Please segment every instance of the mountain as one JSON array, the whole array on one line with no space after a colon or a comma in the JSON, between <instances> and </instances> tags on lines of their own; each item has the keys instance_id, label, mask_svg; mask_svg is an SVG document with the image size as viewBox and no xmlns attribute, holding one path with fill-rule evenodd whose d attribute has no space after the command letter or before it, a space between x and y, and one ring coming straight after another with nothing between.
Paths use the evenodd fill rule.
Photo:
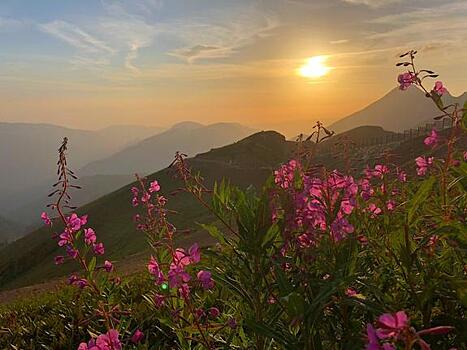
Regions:
<instances>
[{"instance_id":1,"label":"mountain","mask_svg":"<svg viewBox=\"0 0 467 350\"><path fill-rule=\"evenodd\" d=\"M344 118L332 124L329 128L337 133L352 129L359 126L368 125L372 125L379 126L389 131L399 132L422 125L433 122L433 118L441 114L431 100L427 98L421 90L415 87L412 87L405 91L395 88L378 100L363 109ZM467 93L465 93L457 98L449 94L443 97L445 104L455 102L462 104L467 100Z\"/></svg>"},{"instance_id":2,"label":"mountain","mask_svg":"<svg viewBox=\"0 0 467 350\"><path fill-rule=\"evenodd\" d=\"M251 185L260 185L272 173L272 169L288 159L295 144L286 141L284 136L272 131L258 133L236 143L202 154L187 161L194 171L200 171L209 187L215 182L227 178L234 184L244 187ZM77 213L85 213L89 215L89 225L95 229L99 238L106 244L106 257L116 261L129 259L132 255L144 252L147 248L146 240L143 234L136 230L132 218L136 211L130 204L131 198L130 188L134 184L130 184L90 203L79 209ZM50 228L43 227L8 245L8 249L0 250L0 288L11 288L34 283L73 271L77 267L71 263L57 268L53 262L53 256L63 253L51 238ZM147 178L156 179L161 183L163 193L169 198L168 208L182 214L170 214L170 219L180 231L189 228L194 230L190 235L179 237L183 246L187 245L196 240L206 244L210 241L207 235L197 224L213 222L214 218L187 193L179 192L174 196L168 195L179 188L182 184L165 168Z\"/></svg>"},{"instance_id":3,"label":"mountain","mask_svg":"<svg viewBox=\"0 0 467 350\"><path fill-rule=\"evenodd\" d=\"M90 175L97 174L104 175L127 174L136 172L145 174L150 173L163 168L170 164L173 159L175 152L179 151L188 155L192 156L198 153L207 151L214 147L226 145L252 134L254 130L236 123L218 123L205 126L201 124L190 122L183 122L162 133L146 139L111 156L91 163L83 167L78 173L82 175Z\"/></svg>"},{"instance_id":4,"label":"mountain","mask_svg":"<svg viewBox=\"0 0 467 350\"><path fill-rule=\"evenodd\" d=\"M8 220L1 216L0 217L0 250L3 244L4 245L15 238L16 232L21 229L18 224L12 222Z\"/></svg>"},{"instance_id":5,"label":"mountain","mask_svg":"<svg viewBox=\"0 0 467 350\"><path fill-rule=\"evenodd\" d=\"M0 123L0 190L2 194L0 198L0 213L14 210L28 204L31 200L40 196L42 192L36 190L44 183L48 183L55 177L57 153L58 147L64 136L69 138L69 153L73 154L70 164L73 169L79 168L92 161L106 157L140 140L160 131L160 128L132 126L116 126L96 131L73 129L46 124L8 123Z\"/></svg>"},{"instance_id":6,"label":"mountain","mask_svg":"<svg viewBox=\"0 0 467 350\"><path fill-rule=\"evenodd\" d=\"M46 205L50 203L50 199L48 195L51 191L51 182L44 182L44 183L19 194L16 196L25 204L19 207L15 207L10 210L5 210L4 215L16 222L22 222L26 224L29 229L28 232L39 226L41 222L39 216L42 211L46 210ZM86 176L78 180L81 187L86 190L74 189L71 190L72 199L75 206L80 207L108 193L112 192L129 183L134 181L134 175L95 175L93 176ZM20 232L16 237L21 236ZM31 193L35 194L32 197Z\"/></svg>"}]
</instances>

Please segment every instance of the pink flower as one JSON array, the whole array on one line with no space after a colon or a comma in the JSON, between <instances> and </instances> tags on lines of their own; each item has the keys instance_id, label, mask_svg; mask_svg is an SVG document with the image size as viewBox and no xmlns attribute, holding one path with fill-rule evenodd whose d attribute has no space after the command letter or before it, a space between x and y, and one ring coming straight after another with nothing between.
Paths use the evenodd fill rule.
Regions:
<instances>
[{"instance_id":1,"label":"pink flower","mask_svg":"<svg viewBox=\"0 0 467 350\"><path fill-rule=\"evenodd\" d=\"M131 341L135 344L141 342L144 337L144 333L141 330L137 329L134 333L132 337L131 336Z\"/></svg>"},{"instance_id":2,"label":"pink flower","mask_svg":"<svg viewBox=\"0 0 467 350\"><path fill-rule=\"evenodd\" d=\"M358 292L352 288L347 288L345 292L345 294L349 297L350 297L354 296L358 294Z\"/></svg>"},{"instance_id":3,"label":"pink flower","mask_svg":"<svg viewBox=\"0 0 467 350\"><path fill-rule=\"evenodd\" d=\"M132 202L132 206L135 207L139 205L139 202L137 197L133 197Z\"/></svg>"},{"instance_id":4,"label":"pink flower","mask_svg":"<svg viewBox=\"0 0 467 350\"><path fill-rule=\"evenodd\" d=\"M173 260L173 264L172 262L171 267L180 266L183 268L186 266L188 266L191 262L190 256L186 253L184 249L180 248L177 248L172 258Z\"/></svg>"},{"instance_id":5,"label":"pink flower","mask_svg":"<svg viewBox=\"0 0 467 350\"><path fill-rule=\"evenodd\" d=\"M407 174L403 171L398 171L398 177L399 181L404 182L408 181L407 180Z\"/></svg>"},{"instance_id":6,"label":"pink flower","mask_svg":"<svg viewBox=\"0 0 467 350\"><path fill-rule=\"evenodd\" d=\"M105 251L105 249L103 243L96 243L98 244L94 244L93 247L94 253L97 255L104 255Z\"/></svg>"},{"instance_id":7,"label":"pink flower","mask_svg":"<svg viewBox=\"0 0 467 350\"><path fill-rule=\"evenodd\" d=\"M150 201L151 197L151 195L150 194L146 192L146 194L145 192L141 198L141 202L144 203L148 203Z\"/></svg>"},{"instance_id":8,"label":"pink flower","mask_svg":"<svg viewBox=\"0 0 467 350\"><path fill-rule=\"evenodd\" d=\"M382 213L382 210L373 203L370 203L367 209L371 214L371 217L374 218L378 215Z\"/></svg>"},{"instance_id":9,"label":"pink flower","mask_svg":"<svg viewBox=\"0 0 467 350\"><path fill-rule=\"evenodd\" d=\"M403 73L398 76L398 81L400 90L406 90L413 84L417 81L417 79L416 75L410 72L405 72L407 73Z\"/></svg>"},{"instance_id":10,"label":"pink flower","mask_svg":"<svg viewBox=\"0 0 467 350\"><path fill-rule=\"evenodd\" d=\"M107 272L111 272L113 269L113 265L110 261L106 260L105 260L104 264L104 268L106 271Z\"/></svg>"},{"instance_id":11,"label":"pink flower","mask_svg":"<svg viewBox=\"0 0 467 350\"><path fill-rule=\"evenodd\" d=\"M189 284L183 283L179 288L179 290L180 296L184 298L184 299L188 299L188 298L190 294L190 289L188 285Z\"/></svg>"},{"instance_id":12,"label":"pink flower","mask_svg":"<svg viewBox=\"0 0 467 350\"><path fill-rule=\"evenodd\" d=\"M415 160L417 167L417 175L420 176L424 176L426 173L429 166L433 164L433 157L425 158L424 156L420 156L415 159Z\"/></svg>"},{"instance_id":13,"label":"pink flower","mask_svg":"<svg viewBox=\"0 0 467 350\"><path fill-rule=\"evenodd\" d=\"M78 250L73 248L72 246L68 245L67 244L66 249L67 255L74 259L76 259L78 255Z\"/></svg>"},{"instance_id":14,"label":"pink flower","mask_svg":"<svg viewBox=\"0 0 467 350\"><path fill-rule=\"evenodd\" d=\"M153 275L155 278L155 284L160 285L165 279L165 278L162 271L161 270L158 263L154 257L152 256L151 256L149 264L147 266L149 273Z\"/></svg>"},{"instance_id":15,"label":"pink flower","mask_svg":"<svg viewBox=\"0 0 467 350\"><path fill-rule=\"evenodd\" d=\"M209 316L212 318L217 318L220 314L220 312L218 308L214 307L213 307L209 309Z\"/></svg>"},{"instance_id":16,"label":"pink flower","mask_svg":"<svg viewBox=\"0 0 467 350\"><path fill-rule=\"evenodd\" d=\"M440 96L444 95L447 91L448 90L444 87L442 82L440 81L436 81L432 91L438 95L439 96Z\"/></svg>"},{"instance_id":17,"label":"pink flower","mask_svg":"<svg viewBox=\"0 0 467 350\"><path fill-rule=\"evenodd\" d=\"M424 144L428 146L435 147L438 142L439 137L438 134L435 129L432 129L431 134L424 139Z\"/></svg>"},{"instance_id":18,"label":"pink flower","mask_svg":"<svg viewBox=\"0 0 467 350\"><path fill-rule=\"evenodd\" d=\"M105 334L99 335L96 340L96 345L99 349L106 350L121 350L122 348L121 342L120 342L119 338L119 334L117 330L111 329Z\"/></svg>"},{"instance_id":19,"label":"pink flower","mask_svg":"<svg viewBox=\"0 0 467 350\"><path fill-rule=\"evenodd\" d=\"M64 258L65 260L64 256L56 256L54 259L56 265L63 264L64 262Z\"/></svg>"},{"instance_id":20,"label":"pink flower","mask_svg":"<svg viewBox=\"0 0 467 350\"><path fill-rule=\"evenodd\" d=\"M68 226L72 231L76 232L80 230L81 226L86 225L88 216L86 215L79 217L74 213L66 219L67 221Z\"/></svg>"},{"instance_id":21,"label":"pink flower","mask_svg":"<svg viewBox=\"0 0 467 350\"><path fill-rule=\"evenodd\" d=\"M79 277L75 275L71 275L68 279L68 283L71 285L77 286L81 289L85 288L88 284L87 280Z\"/></svg>"},{"instance_id":22,"label":"pink flower","mask_svg":"<svg viewBox=\"0 0 467 350\"><path fill-rule=\"evenodd\" d=\"M372 325L371 324L367 324L367 345L365 349L368 350L380 350L380 348L379 341L377 336L376 331Z\"/></svg>"},{"instance_id":23,"label":"pink flower","mask_svg":"<svg viewBox=\"0 0 467 350\"><path fill-rule=\"evenodd\" d=\"M137 187L133 186L130 190L135 197L138 196L139 192L139 189Z\"/></svg>"},{"instance_id":24,"label":"pink flower","mask_svg":"<svg viewBox=\"0 0 467 350\"><path fill-rule=\"evenodd\" d=\"M464 151L463 153L463 157L464 161L467 161L467 151Z\"/></svg>"},{"instance_id":25,"label":"pink flower","mask_svg":"<svg viewBox=\"0 0 467 350\"><path fill-rule=\"evenodd\" d=\"M159 192L161 188L158 182L158 181L154 180L156 181L154 181L150 183L149 192L151 193L155 192Z\"/></svg>"},{"instance_id":26,"label":"pink flower","mask_svg":"<svg viewBox=\"0 0 467 350\"><path fill-rule=\"evenodd\" d=\"M383 174L387 174L389 171L388 167L384 165L378 165L380 164L376 165L373 171L373 176L380 179L385 175Z\"/></svg>"},{"instance_id":27,"label":"pink flower","mask_svg":"<svg viewBox=\"0 0 467 350\"><path fill-rule=\"evenodd\" d=\"M183 268L182 266L178 265L172 265L170 269L168 275L169 286L170 288L179 287L184 283L186 283L190 281L191 277Z\"/></svg>"},{"instance_id":28,"label":"pink flower","mask_svg":"<svg viewBox=\"0 0 467 350\"><path fill-rule=\"evenodd\" d=\"M198 243L194 243L189 249L188 254L189 252L189 258L191 263L198 263L200 260L200 249Z\"/></svg>"},{"instance_id":29,"label":"pink flower","mask_svg":"<svg viewBox=\"0 0 467 350\"><path fill-rule=\"evenodd\" d=\"M87 245L91 245L96 242L96 238L95 231L91 228L86 228L84 231L84 238L85 242Z\"/></svg>"},{"instance_id":30,"label":"pink flower","mask_svg":"<svg viewBox=\"0 0 467 350\"><path fill-rule=\"evenodd\" d=\"M204 289L210 289L214 288L214 280L213 282L211 272L202 270L198 272L197 277L201 284Z\"/></svg>"},{"instance_id":31,"label":"pink flower","mask_svg":"<svg viewBox=\"0 0 467 350\"><path fill-rule=\"evenodd\" d=\"M377 329L377 334L380 339L393 338L397 338L399 334L403 331L408 328L409 324L408 322L409 320L405 312L403 311L399 311L394 314L384 314L379 317L378 322L380 328Z\"/></svg>"},{"instance_id":32,"label":"pink flower","mask_svg":"<svg viewBox=\"0 0 467 350\"><path fill-rule=\"evenodd\" d=\"M393 211L395 209L396 205L395 201L393 200L388 200L386 204L386 206L388 210L389 211Z\"/></svg>"},{"instance_id":33,"label":"pink flower","mask_svg":"<svg viewBox=\"0 0 467 350\"><path fill-rule=\"evenodd\" d=\"M61 247L65 245L70 244L72 241L72 237L69 231L67 230L64 231L64 232L59 235L58 245Z\"/></svg>"},{"instance_id":34,"label":"pink flower","mask_svg":"<svg viewBox=\"0 0 467 350\"><path fill-rule=\"evenodd\" d=\"M41 218L45 225L52 226L52 221L46 212L42 212L41 214Z\"/></svg>"}]
</instances>

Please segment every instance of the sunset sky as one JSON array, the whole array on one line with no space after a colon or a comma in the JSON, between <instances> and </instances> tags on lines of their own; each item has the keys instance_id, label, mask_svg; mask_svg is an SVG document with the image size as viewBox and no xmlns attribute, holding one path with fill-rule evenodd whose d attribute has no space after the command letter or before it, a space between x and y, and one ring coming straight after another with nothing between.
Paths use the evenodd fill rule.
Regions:
<instances>
[{"instance_id":1,"label":"sunset sky","mask_svg":"<svg viewBox=\"0 0 467 350\"><path fill-rule=\"evenodd\" d=\"M202 122L233 121L255 126L273 125L303 119L333 121L359 109L383 95L396 86L397 54L412 48L419 50L419 65L436 70L452 94L457 95L467 90L467 1L397 0L112 0L1 0L0 7L0 121L39 122L93 129L115 124L137 124L167 126L182 120L194 120ZM325 55L329 73L317 79L298 76L297 71L309 57Z\"/></svg>"}]
</instances>

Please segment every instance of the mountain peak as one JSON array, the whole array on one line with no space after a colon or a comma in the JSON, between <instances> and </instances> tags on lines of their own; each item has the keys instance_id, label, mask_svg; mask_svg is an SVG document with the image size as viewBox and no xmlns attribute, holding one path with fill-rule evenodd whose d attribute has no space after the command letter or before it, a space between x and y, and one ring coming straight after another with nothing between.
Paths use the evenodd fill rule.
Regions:
<instances>
[{"instance_id":1,"label":"mountain peak","mask_svg":"<svg viewBox=\"0 0 467 350\"><path fill-rule=\"evenodd\" d=\"M197 122L191 121L184 121L177 123L172 126L171 129L194 129L203 127L206 126L202 124Z\"/></svg>"}]
</instances>

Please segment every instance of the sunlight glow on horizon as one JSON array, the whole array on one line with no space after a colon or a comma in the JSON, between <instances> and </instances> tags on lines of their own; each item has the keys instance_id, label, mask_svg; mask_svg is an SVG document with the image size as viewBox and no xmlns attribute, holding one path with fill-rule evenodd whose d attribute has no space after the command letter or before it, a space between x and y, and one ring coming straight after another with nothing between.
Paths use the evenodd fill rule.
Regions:
<instances>
[{"instance_id":1,"label":"sunlight glow on horizon","mask_svg":"<svg viewBox=\"0 0 467 350\"><path fill-rule=\"evenodd\" d=\"M326 65L327 56L314 56L307 59L305 64L301 66L298 70L298 74L303 77L310 78L319 78L324 76L328 74L331 68Z\"/></svg>"}]
</instances>

